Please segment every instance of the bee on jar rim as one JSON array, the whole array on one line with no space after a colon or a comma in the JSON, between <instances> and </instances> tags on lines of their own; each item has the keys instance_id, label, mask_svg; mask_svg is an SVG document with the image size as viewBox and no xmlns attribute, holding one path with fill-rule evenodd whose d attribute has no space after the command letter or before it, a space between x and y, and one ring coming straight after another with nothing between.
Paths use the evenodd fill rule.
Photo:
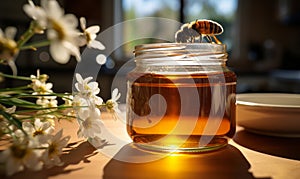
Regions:
<instances>
[{"instance_id":1,"label":"bee on jar rim","mask_svg":"<svg viewBox=\"0 0 300 179\"><path fill-rule=\"evenodd\" d=\"M198 20L188 23L182 25L180 29L176 32L175 36L176 42L181 43L185 43L190 42L192 43L197 41L201 42L204 37L209 41L207 42L213 43L212 37L217 44L221 44L221 42L217 39L215 35L219 35L223 33L223 27L218 23L211 20L201 19L203 20Z\"/></svg>"}]
</instances>

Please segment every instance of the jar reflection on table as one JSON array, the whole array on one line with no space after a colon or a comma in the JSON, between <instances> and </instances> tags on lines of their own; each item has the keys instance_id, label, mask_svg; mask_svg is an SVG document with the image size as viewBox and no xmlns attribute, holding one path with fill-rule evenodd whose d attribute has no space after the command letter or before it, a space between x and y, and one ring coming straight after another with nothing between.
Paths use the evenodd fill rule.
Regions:
<instances>
[{"instance_id":1,"label":"jar reflection on table","mask_svg":"<svg viewBox=\"0 0 300 179\"><path fill-rule=\"evenodd\" d=\"M156 44L140 45L135 48L135 52L136 68L127 75L128 81L127 108L127 130L134 143L141 147L153 150L173 151L184 152L199 152L217 149L226 145L229 138L232 138L235 132L235 98L236 78L235 74L226 67L227 54L225 45L207 44L182 44L164 43L162 44Z\"/></svg>"}]
</instances>

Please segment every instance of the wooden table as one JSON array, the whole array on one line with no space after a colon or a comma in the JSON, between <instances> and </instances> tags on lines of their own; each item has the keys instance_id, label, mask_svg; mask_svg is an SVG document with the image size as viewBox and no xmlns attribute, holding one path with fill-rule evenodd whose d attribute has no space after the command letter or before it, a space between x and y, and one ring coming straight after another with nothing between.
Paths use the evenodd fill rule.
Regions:
<instances>
[{"instance_id":1,"label":"wooden table","mask_svg":"<svg viewBox=\"0 0 300 179\"><path fill-rule=\"evenodd\" d=\"M127 163L118 159L133 161L146 160L154 156L163 156L158 154L146 152L136 149L130 142L125 130L125 123L119 120L115 120L106 114L103 120L106 129L110 131L115 137L120 139L125 145L121 147L108 140L108 144L97 150L87 142L77 138L76 133L79 125L75 122L62 121L56 125L64 129L64 135L70 135L71 139L68 151L61 157L65 164L62 166L44 170L37 172L27 171L15 174L12 178L41 179L45 178L66 179L122 178L163 178L167 179L178 178L207 178L211 179L216 178L236 178L240 179L255 178L289 179L296 178L300 178L300 138L278 138L258 135L246 132L239 126L234 139L230 141L228 146L220 150L212 152L197 154L176 154L164 155L161 159L150 162L142 163ZM0 178L5 178L1 174Z\"/></svg>"}]
</instances>

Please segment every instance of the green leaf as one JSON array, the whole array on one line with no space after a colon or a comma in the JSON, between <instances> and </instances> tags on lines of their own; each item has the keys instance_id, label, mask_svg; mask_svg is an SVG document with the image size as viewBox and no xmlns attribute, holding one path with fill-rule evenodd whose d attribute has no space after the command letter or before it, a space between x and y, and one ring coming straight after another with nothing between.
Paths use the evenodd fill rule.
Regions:
<instances>
[{"instance_id":1,"label":"green leaf","mask_svg":"<svg viewBox=\"0 0 300 179\"><path fill-rule=\"evenodd\" d=\"M31 81L32 79L29 77L19 76L11 75L0 73L0 77L1 76L9 78L17 79L22 80L27 80Z\"/></svg>"},{"instance_id":2,"label":"green leaf","mask_svg":"<svg viewBox=\"0 0 300 179\"><path fill-rule=\"evenodd\" d=\"M6 92L10 94L17 94L22 92L26 92L26 89L30 89L27 85L25 86L18 87L12 88L6 88L0 89L0 92Z\"/></svg>"},{"instance_id":3,"label":"green leaf","mask_svg":"<svg viewBox=\"0 0 300 179\"><path fill-rule=\"evenodd\" d=\"M7 105L21 107L28 108L32 108L36 109L41 108L41 106L36 104L22 99L17 98L13 98L14 97L10 98L0 98L0 102Z\"/></svg>"},{"instance_id":4,"label":"green leaf","mask_svg":"<svg viewBox=\"0 0 300 179\"><path fill-rule=\"evenodd\" d=\"M0 110L0 114L5 118L12 124L16 126L18 128L22 130L23 130L22 127L22 122L17 119L10 114L2 110Z\"/></svg>"}]
</instances>

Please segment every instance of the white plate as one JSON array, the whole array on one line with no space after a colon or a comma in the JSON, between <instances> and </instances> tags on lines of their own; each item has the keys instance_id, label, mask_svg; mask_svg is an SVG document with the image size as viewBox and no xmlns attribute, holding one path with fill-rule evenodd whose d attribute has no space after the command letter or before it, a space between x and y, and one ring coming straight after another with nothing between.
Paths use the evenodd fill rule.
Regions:
<instances>
[{"instance_id":1,"label":"white plate","mask_svg":"<svg viewBox=\"0 0 300 179\"><path fill-rule=\"evenodd\" d=\"M237 124L243 127L247 130L251 132L268 135L274 136L293 137L300 137L300 94L294 94L272 93L249 93L247 94L237 94Z\"/></svg>"}]
</instances>

